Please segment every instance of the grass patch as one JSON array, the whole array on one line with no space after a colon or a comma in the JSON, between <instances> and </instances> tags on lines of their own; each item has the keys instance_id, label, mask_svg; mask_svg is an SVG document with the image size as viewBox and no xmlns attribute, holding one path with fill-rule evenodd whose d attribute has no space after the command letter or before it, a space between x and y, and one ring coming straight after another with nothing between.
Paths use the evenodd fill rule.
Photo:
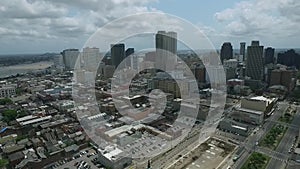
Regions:
<instances>
[{"instance_id":1,"label":"grass patch","mask_svg":"<svg viewBox=\"0 0 300 169\"><path fill-rule=\"evenodd\" d=\"M241 168L242 169L265 169L270 159L270 157L262 154L260 153L255 152L251 154L251 155L243 165Z\"/></svg>"},{"instance_id":2,"label":"grass patch","mask_svg":"<svg viewBox=\"0 0 300 169\"><path fill-rule=\"evenodd\" d=\"M271 149L275 150L278 145L283 137L287 129L288 128L280 124L275 124L277 125L274 125L264 138L260 143L260 146L266 147Z\"/></svg>"},{"instance_id":3,"label":"grass patch","mask_svg":"<svg viewBox=\"0 0 300 169\"><path fill-rule=\"evenodd\" d=\"M296 109L292 107L288 107L284 114L277 120L281 121L279 122L290 123L293 121L295 113L296 113Z\"/></svg>"}]
</instances>

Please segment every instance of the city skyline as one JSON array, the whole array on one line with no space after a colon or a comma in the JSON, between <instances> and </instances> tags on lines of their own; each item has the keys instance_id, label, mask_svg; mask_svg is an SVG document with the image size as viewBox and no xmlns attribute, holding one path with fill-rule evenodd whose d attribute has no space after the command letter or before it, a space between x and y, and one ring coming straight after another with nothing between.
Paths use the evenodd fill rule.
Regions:
<instances>
[{"instance_id":1,"label":"city skyline","mask_svg":"<svg viewBox=\"0 0 300 169\"><path fill-rule=\"evenodd\" d=\"M299 42L300 0L240 0L212 1L143 0L2 0L0 6L0 168L17 168L52 169L56 168L85 169L95 168L108 169L264 169L291 169L300 168L300 49Z\"/></svg>"},{"instance_id":2,"label":"city skyline","mask_svg":"<svg viewBox=\"0 0 300 169\"><path fill-rule=\"evenodd\" d=\"M253 40L259 40L265 46L271 46L275 48L298 48L297 41L300 35L297 22L298 15L297 10L298 2L294 0L287 1L283 0L272 1L268 0L254 0L244 1L232 0L224 2L219 2L215 5L216 1L204 2L199 2L194 0L186 3L171 0L161 1L156 0L130 1L89 1L85 3L75 2L70 3L66 2L34 1L29 1L23 0L19 3L15 3L11 1L4 1L0 6L3 14L0 18L4 24L1 25L0 52L2 54L34 53L57 52L67 48L82 48L85 42L97 29L115 19L128 15L144 12L163 12L180 17L190 22L198 27L211 41L216 49L219 49L222 43L228 41L232 43L234 50L238 48L240 42L245 42L249 43ZM159 20L151 20L150 22L159 22ZM135 21L138 22L143 25L142 21Z\"/></svg>"}]
</instances>

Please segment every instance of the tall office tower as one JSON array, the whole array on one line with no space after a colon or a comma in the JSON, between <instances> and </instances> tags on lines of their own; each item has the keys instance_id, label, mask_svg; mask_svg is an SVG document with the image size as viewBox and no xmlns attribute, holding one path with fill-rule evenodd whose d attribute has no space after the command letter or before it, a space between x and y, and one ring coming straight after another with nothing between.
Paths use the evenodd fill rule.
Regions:
<instances>
[{"instance_id":1,"label":"tall office tower","mask_svg":"<svg viewBox=\"0 0 300 169\"><path fill-rule=\"evenodd\" d=\"M233 48L230 42L227 42L223 43L223 44L221 48L221 55L220 53L221 58L220 58L222 63L225 61L223 60L228 60L233 58Z\"/></svg>"},{"instance_id":2,"label":"tall office tower","mask_svg":"<svg viewBox=\"0 0 300 169\"><path fill-rule=\"evenodd\" d=\"M274 63L274 57L275 49L271 47L269 47L265 49L264 60L264 64L267 64Z\"/></svg>"},{"instance_id":3,"label":"tall office tower","mask_svg":"<svg viewBox=\"0 0 300 169\"><path fill-rule=\"evenodd\" d=\"M154 51L150 52L149 52L145 54L145 61L148 61L155 62L156 52Z\"/></svg>"},{"instance_id":4,"label":"tall office tower","mask_svg":"<svg viewBox=\"0 0 300 169\"><path fill-rule=\"evenodd\" d=\"M156 53L157 54L155 60L155 67L162 70L166 71L170 71L174 70L177 63L177 57L175 56L177 53L177 33L175 32L158 31L158 32L155 37Z\"/></svg>"},{"instance_id":5,"label":"tall office tower","mask_svg":"<svg viewBox=\"0 0 300 169\"><path fill-rule=\"evenodd\" d=\"M77 61L79 54L80 54L79 49L67 49L65 50L61 53L63 57L63 61L66 69L69 70L73 70L75 67L75 65Z\"/></svg>"},{"instance_id":6,"label":"tall office tower","mask_svg":"<svg viewBox=\"0 0 300 169\"><path fill-rule=\"evenodd\" d=\"M131 59L133 58L129 57L127 57L133 54L134 52L134 48L128 48L125 52L126 63L126 67L130 67L131 65Z\"/></svg>"},{"instance_id":7,"label":"tall office tower","mask_svg":"<svg viewBox=\"0 0 300 169\"><path fill-rule=\"evenodd\" d=\"M263 58L263 51L264 47L259 45L259 41L252 41L252 45L247 47L247 51L246 70L246 75L252 79L255 80L262 80L263 78L263 69L264 65Z\"/></svg>"},{"instance_id":8,"label":"tall office tower","mask_svg":"<svg viewBox=\"0 0 300 169\"><path fill-rule=\"evenodd\" d=\"M63 56L60 54L58 54L54 56L53 60L55 68L64 68Z\"/></svg>"},{"instance_id":9,"label":"tall office tower","mask_svg":"<svg viewBox=\"0 0 300 169\"><path fill-rule=\"evenodd\" d=\"M241 42L240 45L240 54L242 57L243 58L242 61L245 61L245 56L246 52L245 54L246 51L245 46L246 48L246 43L245 42Z\"/></svg>"},{"instance_id":10,"label":"tall office tower","mask_svg":"<svg viewBox=\"0 0 300 169\"><path fill-rule=\"evenodd\" d=\"M300 54L296 53L295 50L291 49L287 51L282 53L278 53L277 62L277 63L282 64L288 66L294 66L298 69L300 69Z\"/></svg>"},{"instance_id":11,"label":"tall office tower","mask_svg":"<svg viewBox=\"0 0 300 169\"><path fill-rule=\"evenodd\" d=\"M112 65L116 67L118 67L121 62L122 62L125 57L125 45L123 44L112 44L111 47L111 53Z\"/></svg>"},{"instance_id":12,"label":"tall office tower","mask_svg":"<svg viewBox=\"0 0 300 169\"><path fill-rule=\"evenodd\" d=\"M81 63L84 69L89 71L93 71L97 70L98 64L100 63L101 59L100 55L99 48L93 47L95 48L91 48L87 47L85 48L83 48L83 50L81 54Z\"/></svg>"}]
</instances>

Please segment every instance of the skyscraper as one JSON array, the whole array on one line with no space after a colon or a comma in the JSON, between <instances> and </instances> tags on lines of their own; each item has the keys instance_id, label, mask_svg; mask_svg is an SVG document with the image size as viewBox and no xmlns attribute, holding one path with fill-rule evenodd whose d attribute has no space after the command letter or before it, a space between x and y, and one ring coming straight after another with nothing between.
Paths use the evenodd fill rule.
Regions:
<instances>
[{"instance_id":1,"label":"skyscraper","mask_svg":"<svg viewBox=\"0 0 300 169\"><path fill-rule=\"evenodd\" d=\"M80 54L79 49L67 49L65 50L61 53L63 57L63 61L66 69L69 70L73 70L75 67L75 65L77 61L79 54Z\"/></svg>"},{"instance_id":2,"label":"skyscraper","mask_svg":"<svg viewBox=\"0 0 300 169\"><path fill-rule=\"evenodd\" d=\"M134 48L129 48L125 51L126 65L127 67L131 66L131 57L127 57L133 54L134 52Z\"/></svg>"},{"instance_id":3,"label":"skyscraper","mask_svg":"<svg viewBox=\"0 0 300 169\"><path fill-rule=\"evenodd\" d=\"M267 64L274 63L274 57L275 49L271 47L269 47L265 49L264 62L264 64Z\"/></svg>"},{"instance_id":4,"label":"skyscraper","mask_svg":"<svg viewBox=\"0 0 300 169\"><path fill-rule=\"evenodd\" d=\"M125 57L125 45L123 44L111 44L111 51L112 65L116 67L120 66L119 65Z\"/></svg>"},{"instance_id":5,"label":"skyscraper","mask_svg":"<svg viewBox=\"0 0 300 169\"><path fill-rule=\"evenodd\" d=\"M233 58L233 48L230 42L227 42L223 43L223 44L221 48L221 55L220 53L221 59L221 61L223 64L224 60L228 60Z\"/></svg>"},{"instance_id":6,"label":"skyscraper","mask_svg":"<svg viewBox=\"0 0 300 169\"><path fill-rule=\"evenodd\" d=\"M240 56L241 54L243 59L241 60L245 61L245 56L246 52L245 54L246 50L245 52L246 43L245 42L241 42L240 45Z\"/></svg>"},{"instance_id":7,"label":"skyscraper","mask_svg":"<svg viewBox=\"0 0 300 169\"><path fill-rule=\"evenodd\" d=\"M259 41L252 41L252 45L247 47L247 51L246 70L246 75L252 79L255 80L262 80L263 78L263 57L263 51L264 47L259 45Z\"/></svg>"},{"instance_id":8,"label":"skyscraper","mask_svg":"<svg viewBox=\"0 0 300 169\"><path fill-rule=\"evenodd\" d=\"M173 56L177 54L177 33L175 32L158 31L158 32L155 37L156 53L157 53L155 61L155 64L156 68L160 69L165 71L174 70L177 61L177 57L175 56Z\"/></svg>"},{"instance_id":9,"label":"skyscraper","mask_svg":"<svg viewBox=\"0 0 300 169\"><path fill-rule=\"evenodd\" d=\"M82 66L83 66L85 70L92 71L93 71L97 70L98 64L99 64L101 60L100 55L99 48L93 47L94 48L85 47L87 48L83 48L83 50L81 54L81 58Z\"/></svg>"},{"instance_id":10,"label":"skyscraper","mask_svg":"<svg viewBox=\"0 0 300 169\"><path fill-rule=\"evenodd\" d=\"M277 63L282 64L288 66L295 66L298 70L300 67L300 54L296 53L295 50L291 49L287 51L282 53L279 53L277 59Z\"/></svg>"}]
</instances>

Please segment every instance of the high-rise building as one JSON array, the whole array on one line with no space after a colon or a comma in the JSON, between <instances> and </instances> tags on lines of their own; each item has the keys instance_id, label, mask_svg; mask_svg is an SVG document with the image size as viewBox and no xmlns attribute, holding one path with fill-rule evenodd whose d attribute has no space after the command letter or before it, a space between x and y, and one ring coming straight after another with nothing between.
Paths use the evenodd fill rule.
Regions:
<instances>
[{"instance_id":1,"label":"high-rise building","mask_svg":"<svg viewBox=\"0 0 300 169\"><path fill-rule=\"evenodd\" d=\"M264 64L267 64L274 63L274 57L275 49L271 47L269 47L265 49L264 62Z\"/></svg>"},{"instance_id":2,"label":"high-rise building","mask_svg":"<svg viewBox=\"0 0 300 169\"><path fill-rule=\"evenodd\" d=\"M58 55L55 55L53 59L54 65L56 68L63 68L64 66L63 56L60 54L56 54Z\"/></svg>"},{"instance_id":3,"label":"high-rise building","mask_svg":"<svg viewBox=\"0 0 300 169\"><path fill-rule=\"evenodd\" d=\"M130 67L131 65L131 57L127 57L133 54L134 52L134 48L128 48L125 52L126 63L126 67Z\"/></svg>"},{"instance_id":4,"label":"high-rise building","mask_svg":"<svg viewBox=\"0 0 300 169\"><path fill-rule=\"evenodd\" d=\"M300 56L299 54L295 52L296 51L292 49L290 50L289 50L283 53L280 53L278 54L277 63L288 66L295 66L298 70L300 67Z\"/></svg>"},{"instance_id":5,"label":"high-rise building","mask_svg":"<svg viewBox=\"0 0 300 169\"><path fill-rule=\"evenodd\" d=\"M223 43L223 44L221 48L221 54L220 52L221 61L223 64L224 60L228 60L233 58L233 48L230 42L227 42Z\"/></svg>"},{"instance_id":6,"label":"high-rise building","mask_svg":"<svg viewBox=\"0 0 300 169\"><path fill-rule=\"evenodd\" d=\"M242 57L242 61L245 61L245 57L246 51L245 46L246 48L246 43L245 42L241 42L240 45L240 54Z\"/></svg>"},{"instance_id":7,"label":"high-rise building","mask_svg":"<svg viewBox=\"0 0 300 169\"><path fill-rule=\"evenodd\" d=\"M126 52L124 53L126 53L126 57L127 57L134 53L134 48L127 48Z\"/></svg>"},{"instance_id":8,"label":"high-rise building","mask_svg":"<svg viewBox=\"0 0 300 169\"><path fill-rule=\"evenodd\" d=\"M175 65L177 64L177 57L175 56L177 53L177 33L175 32L158 31L158 32L155 37L156 53L157 53L155 61L155 67L162 70L166 71L170 71L175 69Z\"/></svg>"},{"instance_id":9,"label":"high-rise building","mask_svg":"<svg viewBox=\"0 0 300 169\"><path fill-rule=\"evenodd\" d=\"M156 54L156 53L154 50L153 52L149 52L145 54L145 61L148 61L155 62Z\"/></svg>"},{"instance_id":10,"label":"high-rise building","mask_svg":"<svg viewBox=\"0 0 300 169\"><path fill-rule=\"evenodd\" d=\"M125 57L125 44L112 44L111 47L111 53L112 65L116 67L118 67L121 62L122 62Z\"/></svg>"},{"instance_id":11,"label":"high-rise building","mask_svg":"<svg viewBox=\"0 0 300 169\"><path fill-rule=\"evenodd\" d=\"M277 85L281 85L286 87L288 91L292 91L294 89L296 82L296 72L298 71L291 69L276 69L271 72L270 82L270 86Z\"/></svg>"},{"instance_id":12,"label":"high-rise building","mask_svg":"<svg viewBox=\"0 0 300 169\"><path fill-rule=\"evenodd\" d=\"M225 71L227 81L229 79L234 79L236 77L237 73L238 61L235 59L231 59L227 60L224 60L223 66Z\"/></svg>"},{"instance_id":13,"label":"high-rise building","mask_svg":"<svg viewBox=\"0 0 300 169\"><path fill-rule=\"evenodd\" d=\"M93 71L97 70L98 64L100 63L101 59L100 55L99 48L93 47L95 48L91 48L87 47L85 48L83 48L83 50L81 54L81 62L84 69L89 71Z\"/></svg>"},{"instance_id":14,"label":"high-rise building","mask_svg":"<svg viewBox=\"0 0 300 169\"><path fill-rule=\"evenodd\" d=\"M263 70L264 66L263 57L263 51L264 47L259 45L259 41L252 41L252 45L247 47L247 51L246 70L246 75L252 79L253 80L262 80L263 78Z\"/></svg>"},{"instance_id":15,"label":"high-rise building","mask_svg":"<svg viewBox=\"0 0 300 169\"><path fill-rule=\"evenodd\" d=\"M73 70L75 67L75 65L77 61L79 54L80 54L79 49L67 49L65 50L61 53L63 57L63 61L66 69L71 70Z\"/></svg>"},{"instance_id":16,"label":"high-rise building","mask_svg":"<svg viewBox=\"0 0 300 169\"><path fill-rule=\"evenodd\" d=\"M192 68L192 72L193 72L195 77L197 81L201 83L205 83L206 81L206 71L205 66L196 66Z\"/></svg>"}]
</instances>

